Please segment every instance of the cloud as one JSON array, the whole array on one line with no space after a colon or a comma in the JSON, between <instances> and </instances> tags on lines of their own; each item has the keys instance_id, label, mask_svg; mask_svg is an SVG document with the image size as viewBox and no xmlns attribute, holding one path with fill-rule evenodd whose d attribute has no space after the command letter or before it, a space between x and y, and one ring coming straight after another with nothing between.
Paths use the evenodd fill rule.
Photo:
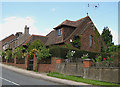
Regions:
<instances>
[{"instance_id":1,"label":"cloud","mask_svg":"<svg viewBox=\"0 0 120 87\"><path fill-rule=\"evenodd\" d=\"M15 34L17 32L24 32L24 28L26 24L27 25L30 27L30 34L39 34L39 32L36 26L34 25L35 21L32 17L28 17L30 16L24 18L20 17L12 16L13 17L8 17L4 19L3 20L2 24L0 24L0 40L1 40L8 36L12 34Z\"/></svg>"}]
</instances>

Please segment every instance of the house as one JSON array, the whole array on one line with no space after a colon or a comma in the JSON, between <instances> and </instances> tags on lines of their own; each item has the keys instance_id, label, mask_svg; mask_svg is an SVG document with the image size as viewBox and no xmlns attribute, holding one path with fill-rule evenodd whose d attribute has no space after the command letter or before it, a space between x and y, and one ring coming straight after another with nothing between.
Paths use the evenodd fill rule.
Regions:
<instances>
[{"instance_id":1,"label":"house","mask_svg":"<svg viewBox=\"0 0 120 87\"><path fill-rule=\"evenodd\" d=\"M104 42L103 42L97 29L89 16L87 16L83 18L76 21L74 21L66 20L54 28L54 30L50 32L50 33L46 35L48 38L47 42L46 43L45 42L46 46L55 45L62 45L62 46L66 44L64 43L70 44L75 47L79 47L81 49L79 50L84 50L96 52L100 52L101 50L101 43L104 47L105 46Z\"/></svg>"},{"instance_id":2,"label":"house","mask_svg":"<svg viewBox=\"0 0 120 87\"><path fill-rule=\"evenodd\" d=\"M24 46L28 43L32 42L37 39L41 40L41 42L42 42L48 47L53 45L57 45L64 46L66 44L71 44L71 46L78 48L81 50L83 50L95 52L100 52L101 50L101 46L105 47L106 49L106 46L101 37L97 29L89 16L87 16L83 18L75 21L66 20L64 21L60 24L54 28L53 29L55 30L53 30L45 36L37 35L30 35L29 32L29 27L25 26L24 30L25 30L23 35L22 32L18 32L14 35L8 36L10 37L5 38L5 42L4 40L2 40L3 44L2 46L4 50L8 48L13 49L14 49L19 46L24 45Z\"/></svg>"},{"instance_id":3,"label":"house","mask_svg":"<svg viewBox=\"0 0 120 87\"><path fill-rule=\"evenodd\" d=\"M0 40L1 49L2 51L6 51L9 47L10 50L12 50L18 47L23 45L23 46L27 44L28 43L32 42L37 39L41 40L41 42L43 42L45 44L48 38L46 37L48 36L34 35L30 35L29 32L29 26L28 28L26 24L24 30L24 33L20 32L16 32L15 36L14 34L13 34L7 37L1 41Z\"/></svg>"},{"instance_id":4,"label":"house","mask_svg":"<svg viewBox=\"0 0 120 87\"><path fill-rule=\"evenodd\" d=\"M11 34L11 35L7 37L2 40L1 39L2 49L1 50L3 51L10 47L10 46L9 46L11 41L15 38L14 34ZM12 48L13 46L11 44Z\"/></svg>"},{"instance_id":5,"label":"house","mask_svg":"<svg viewBox=\"0 0 120 87\"><path fill-rule=\"evenodd\" d=\"M2 41L0 41L0 51L2 51Z\"/></svg>"}]
</instances>

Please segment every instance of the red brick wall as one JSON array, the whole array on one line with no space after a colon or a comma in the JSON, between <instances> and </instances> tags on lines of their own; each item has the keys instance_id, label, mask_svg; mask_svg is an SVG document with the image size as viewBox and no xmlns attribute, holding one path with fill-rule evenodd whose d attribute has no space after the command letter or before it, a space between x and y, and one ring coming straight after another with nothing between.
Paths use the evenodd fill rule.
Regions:
<instances>
[{"instance_id":1,"label":"red brick wall","mask_svg":"<svg viewBox=\"0 0 120 87\"><path fill-rule=\"evenodd\" d=\"M84 33L80 34L81 45L80 49L83 50L95 52L100 52L101 48L100 38L97 38L97 43L94 38L95 34L95 32L93 28L93 26L92 28L90 24L87 26L86 24L87 28L82 32ZM91 34L93 36L92 45L92 47L90 47L90 38ZM71 38L73 41L73 37L75 36L71 36L70 39L69 39L65 42L69 44L70 44L70 40Z\"/></svg>"},{"instance_id":2,"label":"red brick wall","mask_svg":"<svg viewBox=\"0 0 120 87\"><path fill-rule=\"evenodd\" d=\"M29 68L28 67L28 60L29 56L27 54L27 57L25 59L25 64L16 64L17 59L15 57L14 59L14 63L8 63L7 59L5 62L3 62L1 63L14 66L25 69Z\"/></svg>"},{"instance_id":3,"label":"red brick wall","mask_svg":"<svg viewBox=\"0 0 120 87\"><path fill-rule=\"evenodd\" d=\"M52 72L56 71L56 57L52 57L51 60L51 64L38 64L38 72ZM36 63L34 63L33 68L34 66L34 71L35 69ZM35 62L36 62L35 58L34 61Z\"/></svg>"},{"instance_id":4,"label":"red brick wall","mask_svg":"<svg viewBox=\"0 0 120 87\"><path fill-rule=\"evenodd\" d=\"M34 71L37 63L37 59L35 54L34 53L33 64L33 69Z\"/></svg>"}]
</instances>

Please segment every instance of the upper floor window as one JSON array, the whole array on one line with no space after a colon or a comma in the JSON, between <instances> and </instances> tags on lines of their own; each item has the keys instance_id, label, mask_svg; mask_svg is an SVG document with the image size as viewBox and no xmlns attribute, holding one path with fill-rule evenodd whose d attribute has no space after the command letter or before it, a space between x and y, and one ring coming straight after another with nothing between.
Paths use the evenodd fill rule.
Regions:
<instances>
[{"instance_id":1,"label":"upper floor window","mask_svg":"<svg viewBox=\"0 0 120 87\"><path fill-rule=\"evenodd\" d=\"M61 36L62 34L62 28L58 29L58 36Z\"/></svg>"},{"instance_id":2,"label":"upper floor window","mask_svg":"<svg viewBox=\"0 0 120 87\"><path fill-rule=\"evenodd\" d=\"M92 47L92 42L93 44L92 40L93 38L91 34L90 36L90 47Z\"/></svg>"}]
</instances>

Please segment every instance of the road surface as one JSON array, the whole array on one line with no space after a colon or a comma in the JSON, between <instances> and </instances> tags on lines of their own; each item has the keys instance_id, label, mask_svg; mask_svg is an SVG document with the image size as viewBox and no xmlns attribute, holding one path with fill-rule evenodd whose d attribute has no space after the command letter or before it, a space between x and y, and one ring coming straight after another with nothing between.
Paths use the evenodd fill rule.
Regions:
<instances>
[{"instance_id":1,"label":"road surface","mask_svg":"<svg viewBox=\"0 0 120 87\"><path fill-rule=\"evenodd\" d=\"M15 72L7 69L3 67L2 68L2 77L0 77L1 80L2 78L2 85L14 85L18 86L25 85L30 85L28 86L33 85L37 85L35 86L40 85L45 85L43 86L48 85L50 85L48 86L53 85L57 86L60 85L64 85L62 84L56 83L41 79L39 79L28 76Z\"/></svg>"}]
</instances>

